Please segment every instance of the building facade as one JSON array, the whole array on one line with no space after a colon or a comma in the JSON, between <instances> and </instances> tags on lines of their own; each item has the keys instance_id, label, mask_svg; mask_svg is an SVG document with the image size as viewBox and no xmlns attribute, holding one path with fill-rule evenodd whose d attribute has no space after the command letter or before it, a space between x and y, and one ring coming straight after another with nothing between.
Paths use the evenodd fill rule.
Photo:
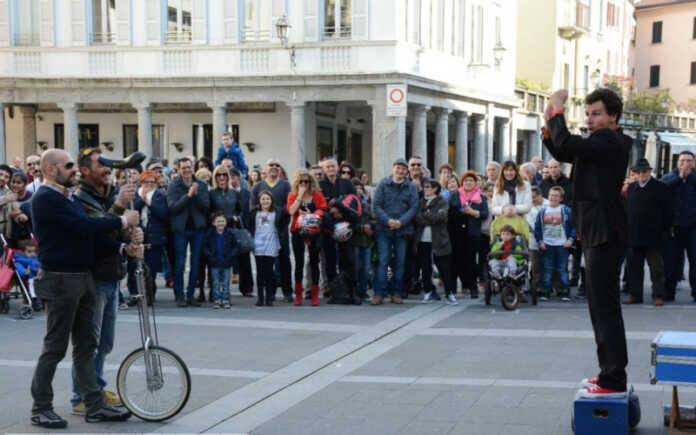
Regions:
<instances>
[{"instance_id":1,"label":"building facade","mask_svg":"<svg viewBox=\"0 0 696 435\"><path fill-rule=\"evenodd\" d=\"M482 171L487 160L513 155L517 132L515 112L516 0L0 0L0 102L5 114L0 119L0 155L7 159L61 146L75 154L80 147L99 145L111 156L122 156L139 149L150 155L171 159L189 154L214 156L222 131L232 131L250 163L261 163L271 156L279 158L289 171L332 154L368 170L374 180L390 172L394 158L420 154L434 170L447 161L460 170L471 167ZM286 39L278 22L289 23ZM395 107L401 98L406 101L406 110Z\"/></svg>"},{"instance_id":2,"label":"building facade","mask_svg":"<svg viewBox=\"0 0 696 435\"><path fill-rule=\"evenodd\" d=\"M680 104L696 106L696 1L674 0L644 0L636 5L635 17L636 23L633 62L636 86L639 91L665 89L669 89L673 99Z\"/></svg>"}]
</instances>

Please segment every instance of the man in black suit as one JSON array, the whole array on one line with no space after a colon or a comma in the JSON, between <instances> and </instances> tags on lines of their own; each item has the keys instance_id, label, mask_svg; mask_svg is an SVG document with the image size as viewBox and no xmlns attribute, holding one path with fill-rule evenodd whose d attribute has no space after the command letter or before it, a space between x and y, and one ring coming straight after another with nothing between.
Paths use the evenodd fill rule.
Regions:
<instances>
[{"instance_id":1,"label":"man in black suit","mask_svg":"<svg viewBox=\"0 0 696 435\"><path fill-rule=\"evenodd\" d=\"M627 191L627 201L629 237L629 248L627 262L627 267L631 296L625 300L623 304L639 304L643 302L643 290L644 264L647 259L652 283L652 295L654 306L663 306L664 289L663 236L671 225L673 218L671 203L668 188L662 183L651 176L651 167L646 159L640 159L632 169L636 174L637 180L630 184Z\"/></svg>"},{"instance_id":2,"label":"man in black suit","mask_svg":"<svg viewBox=\"0 0 696 435\"><path fill-rule=\"evenodd\" d=\"M590 135L586 138L569 133L563 113L568 94L566 90L556 91L550 98L545 114L544 144L557 161L573 163L572 179L573 191L572 208L573 220L578 230L578 238L582 241L586 267L585 271L587 300L594 331L600 370L598 377L586 380L586 388L582 393L585 398L625 396L626 384L627 347L619 293L619 275L622 255L626 248L627 238L627 218L621 195L621 189L627 168L632 139L622 133L618 126L623 104L620 98L610 89L597 89L585 97L587 125Z\"/></svg>"}]
</instances>

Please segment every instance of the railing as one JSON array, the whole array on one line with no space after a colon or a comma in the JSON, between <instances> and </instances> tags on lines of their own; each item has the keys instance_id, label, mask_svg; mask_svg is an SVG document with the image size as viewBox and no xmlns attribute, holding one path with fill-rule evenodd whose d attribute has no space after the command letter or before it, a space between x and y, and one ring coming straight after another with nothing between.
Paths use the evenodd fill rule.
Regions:
<instances>
[{"instance_id":1,"label":"railing","mask_svg":"<svg viewBox=\"0 0 696 435\"><path fill-rule=\"evenodd\" d=\"M250 42L256 42L269 41L271 37L271 31L268 29L254 29L245 27L243 31L243 40Z\"/></svg>"},{"instance_id":2,"label":"railing","mask_svg":"<svg viewBox=\"0 0 696 435\"><path fill-rule=\"evenodd\" d=\"M324 38L329 39L346 39L351 38L352 34L352 26L342 26L341 29L337 32L336 26L325 25L323 35L324 33Z\"/></svg>"},{"instance_id":3,"label":"railing","mask_svg":"<svg viewBox=\"0 0 696 435\"><path fill-rule=\"evenodd\" d=\"M14 55L13 69L16 74L36 74L41 73L42 67L41 56L40 52L15 52Z\"/></svg>"},{"instance_id":4,"label":"railing","mask_svg":"<svg viewBox=\"0 0 696 435\"><path fill-rule=\"evenodd\" d=\"M89 52L88 63L90 75L114 75L118 73L117 66L117 53L110 51L105 52L101 51Z\"/></svg>"},{"instance_id":5,"label":"railing","mask_svg":"<svg viewBox=\"0 0 696 435\"><path fill-rule=\"evenodd\" d=\"M522 102L521 109L531 113L543 113L545 109L546 103L550 95L550 92L534 89L529 89L518 85L515 90L515 95Z\"/></svg>"},{"instance_id":6,"label":"railing","mask_svg":"<svg viewBox=\"0 0 696 435\"><path fill-rule=\"evenodd\" d=\"M320 52L321 60L321 67L323 71L348 71L352 70L351 55L352 47L348 46L340 46L338 47L322 47Z\"/></svg>"},{"instance_id":7,"label":"railing","mask_svg":"<svg viewBox=\"0 0 696 435\"><path fill-rule=\"evenodd\" d=\"M162 53L162 65L164 73L173 74L182 74L191 72L192 60L192 54L191 50L183 49L181 50L167 50Z\"/></svg>"},{"instance_id":8,"label":"railing","mask_svg":"<svg viewBox=\"0 0 696 435\"><path fill-rule=\"evenodd\" d=\"M170 44L190 44L192 41L192 34L191 30L185 30L180 32L173 31L165 33L165 43Z\"/></svg>"},{"instance_id":9,"label":"railing","mask_svg":"<svg viewBox=\"0 0 696 435\"><path fill-rule=\"evenodd\" d=\"M696 113L691 112L669 113L657 113L629 111L624 111L620 124L625 128L634 129L659 129L672 130L680 132L687 132L691 133L696 132Z\"/></svg>"},{"instance_id":10,"label":"railing","mask_svg":"<svg viewBox=\"0 0 696 435\"><path fill-rule=\"evenodd\" d=\"M108 33L95 32L95 33L90 34L90 43L94 45L107 45L114 44L116 40L116 34L112 32Z\"/></svg>"},{"instance_id":11,"label":"railing","mask_svg":"<svg viewBox=\"0 0 696 435\"><path fill-rule=\"evenodd\" d=\"M15 33L13 36L13 45L18 46L36 46L40 45L40 35L37 33Z\"/></svg>"},{"instance_id":12,"label":"railing","mask_svg":"<svg viewBox=\"0 0 696 435\"><path fill-rule=\"evenodd\" d=\"M269 72L269 67L270 49L262 48L252 48L250 49L242 49L240 53L240 69L242 73L259 73L263 74Z\"/></svg>"}]
</instances>

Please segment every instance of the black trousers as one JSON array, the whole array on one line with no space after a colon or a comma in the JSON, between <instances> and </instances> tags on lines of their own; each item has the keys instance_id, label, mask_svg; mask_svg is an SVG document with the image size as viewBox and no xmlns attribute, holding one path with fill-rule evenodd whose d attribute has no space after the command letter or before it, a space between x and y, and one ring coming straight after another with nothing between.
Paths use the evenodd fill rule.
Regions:
<instances>
[{"instance_id":1,"label":"black trousers","mask_svg":"<svg viewBox=\"0 0 696 435\"><path fill-rule=\"evenodd\" d=\"M488 280L488 257L487 257L490 252L490 235L481 233L480 240L478 249L477 256L479 275L479 282L486 283Z\"/></svg>"},{"instance_id":2,"label":"black trousers","mask_svg":"<svg viewBox=\"0 0 696 435\"><path fill-rule=\"evenodd\" d=\"M469 236L465 236L460 233L455 233L456 235L454 242L454 251L457 255L452 255L452 265L455 276L459 277L463 288L468 288L471 292L472 296L478 296L478 288L476 282L476 278L479 269L476 262L476 254L479 248L480 240L479 236L473 237Z\"/></svg>"},{"instance_id":3,"label":"black trousers","mask_svg":"<svg viewBox=\"0 0 696 435\"><path fill-rule=\"evenodd\" d=\"M407 236L407 248L405 257L403 286L405 294L407 294L411 292L415 285L421 277L421 272L423 272L423 280L425 280L425 271L422 270L419 258L418 253L410 248L413 241L411 236ZM431 267L431 272L430 277L432 274L432 264ZM419 292L415 292L416 295Z\"/></svg>"},{"instance_id":4,"label":"black trousers","mask_svg":"<svg viewBox=\"0 0 696 435\"><path fill-rule=\"evenodd\" d=\"M445 291L445 295L452 293L456 294L456 279L452 273L451 268L451 259L449 255L439 256L433 256L432 249L432 243L428 242L419 242L417 250L417 255L419 267L422 272L424 292L437 291L432 281L432 271L433 259L444 285Z\"/></svg>"},{"instance_id":5,"label":"black trousers","mask_svg":"<svg viewBox=\"0 0 696 435\"><path fill-rule=\"evenodd\" d=\"M307 247L309 254L311 281L311 285L318 285L319 281L319 252L320 248L319 244L318 237L314 237L306 239L292 232L291 239L295 263L295 272L294 270L295 286L299 285L302 286L304 273L305 247ZM306 245L306 240L309 240L309 245Z\"/></svg>"},{"instance_id":6,"label":"black trousers","mask_svg":"<svg viewBox=\"0 0 696 435\"><path fill-rule=\"evenodd\" d=\"M629 286L633 299L642 302L643 298L644 264L646 260L649 267L652 285L652 298L664 298L664 274L663 251L661 247L656 248L646 247L632 247L629 251L627 262Z\"/></svg>"},{"instance_id":7,"label":"black trousers","mask_svg":"<svg viewBox=\"0 0 696 435\"><path fill-rule=\"evenodd\" d=\"M291 288L291 273L290 250L289 236L287 231L284 231L279 234L281 248L278 255L281 282L280 283L284 296L290 297L292 293Z\"/></svg>"},{"instance_id":8,"label":"black trousers","mask_svg":"<svg viewBox=\"0 0 696 435\"><path fill-rule=\"evenodd\" d=\"M628 363L627 349L624 324L622 315L619 285L619 277L622 258L626 248L617 242L609 242L596 247L583 246L583 250L585 258L585 286L590 315L594 331L600 370L599 377L599 383L601 387L623 391L626 389L626 372L625 368Z\"/></svg>"},{"instance_id":9,"label":"black trousers","mask_svg":"<svg viewBox=\"0 0 696 435\"><path fill-rule=\"evenodd\" d=\"M275 257L267 256L255 256L256 267L257 271L257 296L260 303L267 303L271 302L275 293L275 279L273 271L274 269Z\"/></svg>"},{"instance_id":10,"label":"black trousers","mask_svg":"<svg viewBox=\"0 0 696 435\"><path fill-rule=\"evenodd\" d=\"M354 282L356 270L354 248L350 240L342 243L337 243L330 234L324 234L321 242L326 261L326 269L327 279L329 283L333 282L337 275L337 265L339 270L345 273L350 281Z\"/></svg>"},{"instance_id":11,"label":"black trousers","mask_svg":"<svg viewBox=\"0 0 696 435\"><path fill-rule=\"evenodd\" d=\"M576 241L576 242L571 250L572 260L572 268L570 280L572 286L578 285L580 278L580 270L582 254L582 246L580 241Z\"/></svg>"},{"instance_id":12,"label":"black trousers","mask_svg":"<svg viewBox=\"0 0 696 435\"><path fill-rule=\"evenodd\" d=\"M239 289L242 294L253 294L253 277L252 273L250 253L243 253L238 255L239 273Z\"/></svg>"}]
</instances>

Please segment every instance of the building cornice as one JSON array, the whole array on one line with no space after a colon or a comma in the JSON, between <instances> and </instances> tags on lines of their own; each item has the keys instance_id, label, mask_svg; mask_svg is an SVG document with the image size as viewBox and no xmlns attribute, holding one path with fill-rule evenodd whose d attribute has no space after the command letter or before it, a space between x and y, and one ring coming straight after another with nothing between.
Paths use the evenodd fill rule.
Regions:
<instances>
[{"instance_id":1,"label":"building cornice","mask_svg":"<svg viewBox=\"0 0 696 435\"><path fill-rule=\"evenodd\" d=\"M696 3L696 0L673 0L668 2L648 4L643 5L639 4L634 6L634 9L636 13L649 10L660 8L664 8L674 6L682 5L692 3Z\"/></svg>"}]
</instances>

